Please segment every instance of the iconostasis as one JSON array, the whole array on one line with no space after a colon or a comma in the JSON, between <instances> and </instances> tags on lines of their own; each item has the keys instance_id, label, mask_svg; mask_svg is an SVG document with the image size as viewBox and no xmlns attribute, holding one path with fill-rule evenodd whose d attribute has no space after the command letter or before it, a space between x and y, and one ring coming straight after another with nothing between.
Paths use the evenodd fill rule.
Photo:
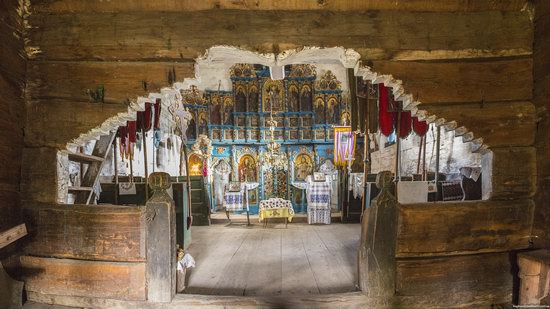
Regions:
<instances>
[{"instance_id":1,"label":"iconostasis","mask_svg":"<svg viewBox=\"0 0 550 309\"><path fill-rule=\"evenodd\" d=\"M223 187L231 181L248 182L259 182L258 188L250 191L248 195L251 212L255 213L260 200L272 197L279 197L291 200L297 210L305 210L305 198L302 191L292 186L292 182L304 181L306 177L333 159L334 140L334 126L349 125L351 117L347 91L342 90L342 83L331 70L324 70L323 74L318 76L315 65L291 65L285 67L285 79L272 81L268 67L248 64L237 64L230 68L231 90L204 89L201 100L186 99L184 94L184 106L191 112L192 118L186 133L188 146L194 145L201 136L207 136L212 146L212 154L207 163L208 168L204 170L200 162L190 162L191 174L196 175L202 172L207 176L212 187L213 209L220 209ZM276 141L285 157L284 164L276 168L263 164L262 157L268 150L267 146L270 141ZM358 145L353 168L362 171L362 145Z\"/></svg>"}]
</instances>

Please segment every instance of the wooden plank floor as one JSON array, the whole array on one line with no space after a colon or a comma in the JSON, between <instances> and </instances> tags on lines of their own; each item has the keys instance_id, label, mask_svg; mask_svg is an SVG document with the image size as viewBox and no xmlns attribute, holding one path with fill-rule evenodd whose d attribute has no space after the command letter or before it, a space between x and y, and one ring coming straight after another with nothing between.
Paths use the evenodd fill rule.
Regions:
<instances>
[{"instance_id":1,"label":"wooden plank floor","mask_svg":"<svg viewBox=\"0 0 550 309\"><path fill-rule=\"evenodd\" d=\"M187 287L184 293L211 295L265 296L305 295L328 294L357 291L357 260L356 255L360 234L360 225L335 223L328 225L308 225L304 223L292 223L285 229L283 224L270 224L265 230L259 223L251 226L217 224L209 226L192 226L193 239L188 252L196 259L196 267L188 271Z\"/></svg>"}]
</instances>

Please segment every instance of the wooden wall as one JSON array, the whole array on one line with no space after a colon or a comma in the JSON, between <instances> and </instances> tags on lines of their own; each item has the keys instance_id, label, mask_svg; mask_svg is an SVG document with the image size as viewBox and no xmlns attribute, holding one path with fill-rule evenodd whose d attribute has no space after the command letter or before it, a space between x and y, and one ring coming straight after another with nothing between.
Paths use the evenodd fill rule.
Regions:
<instances>
[{"instance_id":1,"label":"wooden wall","mask_svg":"<svg viewBox=\"0 0 550 309\"><path fill-rule=\"evenodd\" d=\"M400 213L400 233L398 239L398 293L403 296L427 294L448 303L463 304L482 299L490 303L507 303L512 299L513 259L509 258L509 251L528 248L534 209L532 199L536 191L536 142L540 146L544 136L536 135L536 110L533 101L533 72L543 57L533 59L533 24L530 18L532 11L526 1L437 1L391 1L392 5L371 1L345 1L347 5L327 0L325 10L318 10L317 1L304 1L300 6L290 1L204 1L181 4L171 1L127 1L93 2L81 0L33 1L28 48L30 53L27 101L29 122L25 129L26 159L32 161L47 157L84 131L92 128L115 113L126 109L125 102L168 85L168 72L175 69L177 80L193 76L193 59L213 45L237 45L254 51L275 52L302 46L342 46L355 49L375 72L392 74L403 81L406 90L423 103L422 108L465 126L487 142L493 150L493 197L491 201L456 206L438 205L404 208ZM39 186L47 192L55 192L55 182L30 183L35 168L23 172L23 191L32 192ZM106 103L90 103L85 91L100 85L105 87ZM46 248L34 244L33 255L42 252L70 252L61 244ZM444 283L452 285L456 298L446 298L447 292L437 286ZM55 202L50 194L39 194L29 199L45 202ZM62 223L76 229L78 220ZM92 248L81 254L94 255ZM279 11L290 6L296 11Z\"/></svg>"},{"instance_id":2,"label":"wooden wall","mask_svg":"<svg viewBox=\"0 0 550 309\"><path fill-rule=\"evenodd\" d=\"M550 232L548 228L550 225L550 68L550 2L542 0L538 0L536 4L535 26L534 59L533 71L534 77L534 96L533 100L536 106L538 116L540 120L537 127L536 143L537 151L537 165L538 187L536 199L537 206L535 219L534 234L538 236L535 240L535 246L541 247L550 247Z\"/></svg>"},{"instance_id":3,"label":"wooden wall","mask_svg":"<svg viewBox=\"0 0 550 309\"><path fill-rule=\"evenodd\" d=\"M129 300L146 300L146 244L147 226L145 218L145 207L134 207L99 205L63 205L36 203L23 204L23 212L29 228L29 236L23 249L25 254L21 259L26 288L33 295L61 295L79 297L102 298Z\"/></svg>"},{"instance_id":4,"label":"wooden wall","mask_svg":"<svg viewBox=\"0 0 550 309\"><path fill-rule=\"evenodd\" d=\"M0 59L0 190L0 231L5 230L19 222L19 191L21 167L21 156L23 145L23 135L24 103L23 94L25 79L26 64L23 47L23 20L19 13L19 1L15 0L0 1Z\"/></svg>"}]
</instances>

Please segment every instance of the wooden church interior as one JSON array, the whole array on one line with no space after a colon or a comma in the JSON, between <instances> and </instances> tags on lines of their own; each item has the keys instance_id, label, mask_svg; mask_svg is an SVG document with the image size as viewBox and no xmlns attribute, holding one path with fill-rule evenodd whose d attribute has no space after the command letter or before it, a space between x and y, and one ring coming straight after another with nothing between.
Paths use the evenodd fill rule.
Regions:
<instances>
[{"instance_id":1,"label":"wooden church interior","mask_svg":"<svg viewBox=\"0 0 550 309\"><path fill-rule=\"evenodd\" d=\"M302 3L265 1L158 1L87 2L78 0L28 1L5 0L0 6L2 47L0 64L1 124L6 133L0 139L0 308L83 308L223 308L335 308L443 308L454 307L507 308L516 305L550 305L550 234L548 140L550 5L543 0L465 1L306 1Z\"/></svg>"}]
</instances>

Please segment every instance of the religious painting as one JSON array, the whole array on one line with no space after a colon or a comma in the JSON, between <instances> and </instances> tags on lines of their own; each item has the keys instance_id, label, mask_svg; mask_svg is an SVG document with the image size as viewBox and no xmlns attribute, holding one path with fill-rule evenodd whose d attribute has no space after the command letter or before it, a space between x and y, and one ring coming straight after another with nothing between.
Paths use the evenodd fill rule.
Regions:
<instances>
[{"instance_id":1,"label":"religious painting","mask_svg":"<svg viewBox=\"0 0 550 309\"><path fill-rule=\"evenodd\" d=\"M191 113L191 118L189 121L188 127L187 128L186 135L188 140L195 140L197 135L196 128L196 123L195 118L196 114L195 113Z\"/></svg>"},{"instance_id":2,"label":"religious painting","mask_svg":"<svg viewBox=\"0 0 550 309\"><path fill-rule=\"evenodd\" d=\"M239 192L241 188L241 186L240 182L235 181L231 181L228 186L228 191L231 192Z\"/></svg>"},{"instance_id":3,"label":"religious painting","mask_svg":"<svg viewBox=\"0 0 550 309\"><path fill-rule=\"evenodd\" d=\"M294 175L295 181L305 181L305 180L307 176L312 174L313 170L313 162L311 156L303 153L298 155L297 155L294 162Z\"/></svg>"},{"instance_id":4,"label":"religious painting","mask_svg":"<svg viewBox=\"0 0 550 309\"><path fill-rule=\"evenodd\" d=\"M233 103L231 97L225 97L223 103L223 117L224 123L225 125L229 125L232 124L233 120Z\"/></svg>"},{"instance_id":5,"label":"religious painting","mask_svg":"<svg viewBox=\"0 0 550 309\"><path fill-rule=\"evenodd\" d=\"M248 98L248 112L258 112L259 94L258 88L254 85L250 87Z\"/></svg>"},{"instance_id":6,"label":"religious painting","mask_svg":"<svg viewBox=\"0 0 550 309\"><path fill-rule=\"evenodd\" d=\"M364 153L363 152L364 150L363 145L356 147L355 152L354 159L352 165L352 172L363 172L364 170L364 161L363 157Z\"/></svg>"},{"instance_id":7,"label":"religious painting","mask_svg":"<svg viewBox=\"0 0 550 309\"><path fill-rule=\"evenodd\" d=\"M229 129L225 129L224 134L224 139L229 141L233 140L233 130Z\"/></svg>"},{"instance_id":8,"label":"religious painting","mask_svg":"<svg viewBox=\"0 0 550 309\"><path fill-rule=\"evenodd\" d=\"M220 140L221 138L221 130L219 129L214 129L212 135L213 139Z\"/></svg>"},{"instance_id":9,"label":"religious painting","mask_svg":"<svg viewBox=\"0 0 550 309\"><path fill-rule=\"evenodd\" d=\"M239 180L242 182L257 182L257 164L255 158L251 155L246 154L242 156L239 161L238 169L239 175Z\"/></svg>"},{"instance_id":10,"label":"religious painting","mask_svg":"<svg viewBox=\"0 0 550 309\"><path fill-rule=\"evenodd\" d=\"M203 134L207 135L208 116L206 111L202 111L199 113L198 122L199 130L199 134Z\"/></svg>"},{"instance_id":11,"label":"religious painting","mask_svg":"<svg viewBox=\"0 0 550 309\"><path fill-rule=\"evenodd\" d=\"M351 125L351 117L349 111L344 111L341 116L340 124L344 126L348 126Z\"/></svg>"},{"instance_id":12,"label":"religious painting","mask_svg":"<svg viewBox=\"0 0 550 309\"><path fill-rule=\"evenodd\" d=\"M235 111L238 112L245 112L246 110L246 96L244 86L241 85L237 87L235 95Z\"/></svg>"},{"instance_id":13,"label":"religious painting","mask_svg":"<svg viewBox=\"0 0 550 309\"><path fill-rule=\"evenodd\" d=\"M189 166L189 175L192 176L203 176L203 162L202 158L197 155L193 154L191 155L190 155L188 160Z\"/></svg>"},{"instance_id":14,"label":"religious painting","mask_svg":"<svg viewBox=\"0 0 550 309\"><path fill-rule=\"evenodd\" d=\"M302 117L302 126L305 127L311 127L312 125L312 118L309 116L306 116Z\"/></svg>"},{"instance_id":15,"label":"religious painting","mask_svg":"<svg viewBox=\"0 0 550 309\"><path fill-rule=\"evenodd\" d=\"M322 97L318 97L315 101L314 105L315 121L316 124L324 124L325 122L325 103Z\"/></svg>"},{"instance_id":16,"label":"religious painting","mask_svg":"<svg viewBox=\"0 0 550 309\"><path fill-rule=\"evenodd\" d=\"M222 105L220 102L220 98L218 95L214 95L211 97L210 112L210 120L211 124L220 125L221 123L221 109Z\"/></svg>"},{"instance_id":17,"label":"religious painting","mask_svg":"<svg viewBox=\"0 0 550 309\"><path fill-rule=\"evenodd\" d=\"M321 172L315 172L313 175L313 180L316 182L325 182L326 180L326 178L325 173Z\"/></svg>"},{"instance_id":18,"label":"religious painting","mask_svg":"<svg viewBox=\"0 0 550 309\"><path fill-rule=\"evenodd\" d=\"M290 85L288 91L289 96L288 99L288 111L291 112L298 112L300 111L299 102L299 94L298 89L296 85Z\"/></svg>"},{"instance_id":19,"label":"religious painting","mask_svg":"<svg viewBox=\"0 0 550 309\"><path fill-rule=\"evenodd\" d=\"M340 119L339 114L338 102L336 98L335 97L331 97L328 101L327 106L327 123L332 124L338 124Z\"/></svg>"},{"instance_id":20,"label":"religious painting","mask_svg":"<svg viewBox=\"0 0 550 309\"><path fill-rule=\"evenodd\" d=\"M300 205L306 201L304 200L302 190L295 188L293 190L294 194L293 195L294 198L293 201L295 205Z\"/></svg>"},{"instance_id":21,"label":"religious painting","mask_svg":"<svg viewBox=\"0 0 550 309\"><path fill-rule=\"evenodd\" d=\"M290 126L293 127L298 127L299 125L299 118L297 117L291 117L289 123L290 121Z\"/></svg>"},{"instance_id":22,"label":"religious painting","mask_svg":"<svg viewBox=\"0 0 550 309\"><path fill-rule=\"evenodd\" d=\"M313 138L313 134L312 130L306 130L302 131L302 139L307 140L311 140Z\"/></svg>"},{"instance_id":23,"label":"religious painting","mask_svg":"<svg viewBox=\"0 0 550 309\"><path fill-rule=\"evenodd\" d=\"M252 127L258 127L259 125L259 118L257 117L250 117L250 123Z\"/></svg>"},{"instance_id":24,"label":"religious painting","mask_svg":"<svg viewBox=\"0 0 550 309\"><path fill-rule=\"evenodd\" d=\"M236 119L237 121L236 122L237 126L244 127L246 126L246 120L245 116L237 116Z\"/></svg>"},{"instance_id":25,"label":"religious painting","mask_svg":"<svg viewBox=\"0 0 550 309\"><path fill-rule=\"evenodd\" d=\"M264 84L262 93L263 107L264 112L284 112L284 89L282 81L276 80L278 81L269 80Z\"/></svg>"},{"instance_id":26,"label":"religious painting","mask_svg":"<svg viewBox=\"0 0 550 309\"><path fill-rule=\"evenodd\" d=\"M258 190L257 188L248 191L248 201L250 205L258 204Z\"/></svg>"},{"instance_id":27,"label":"religious painting","mask_svg":"<svg viewBox=\"0 0 550 309\"><path fill-rule=\"evenodd\" d=\"M296 130L291 130L289 136L290 139L297 140L299 138L299 134L297 133L300 133Z\"/></svg>"},{"instance_id":28,"label":"religious painting","mask_svg":"<svg viewBox=\"0 0 550 309\"><path fill-rule=\"evenodd\" d=\"M309 85L304 85L301 90L300 99L300 105L301 111L312 111L312 100L313 96L311 88Z\"/></svg>"}]
</instances>

